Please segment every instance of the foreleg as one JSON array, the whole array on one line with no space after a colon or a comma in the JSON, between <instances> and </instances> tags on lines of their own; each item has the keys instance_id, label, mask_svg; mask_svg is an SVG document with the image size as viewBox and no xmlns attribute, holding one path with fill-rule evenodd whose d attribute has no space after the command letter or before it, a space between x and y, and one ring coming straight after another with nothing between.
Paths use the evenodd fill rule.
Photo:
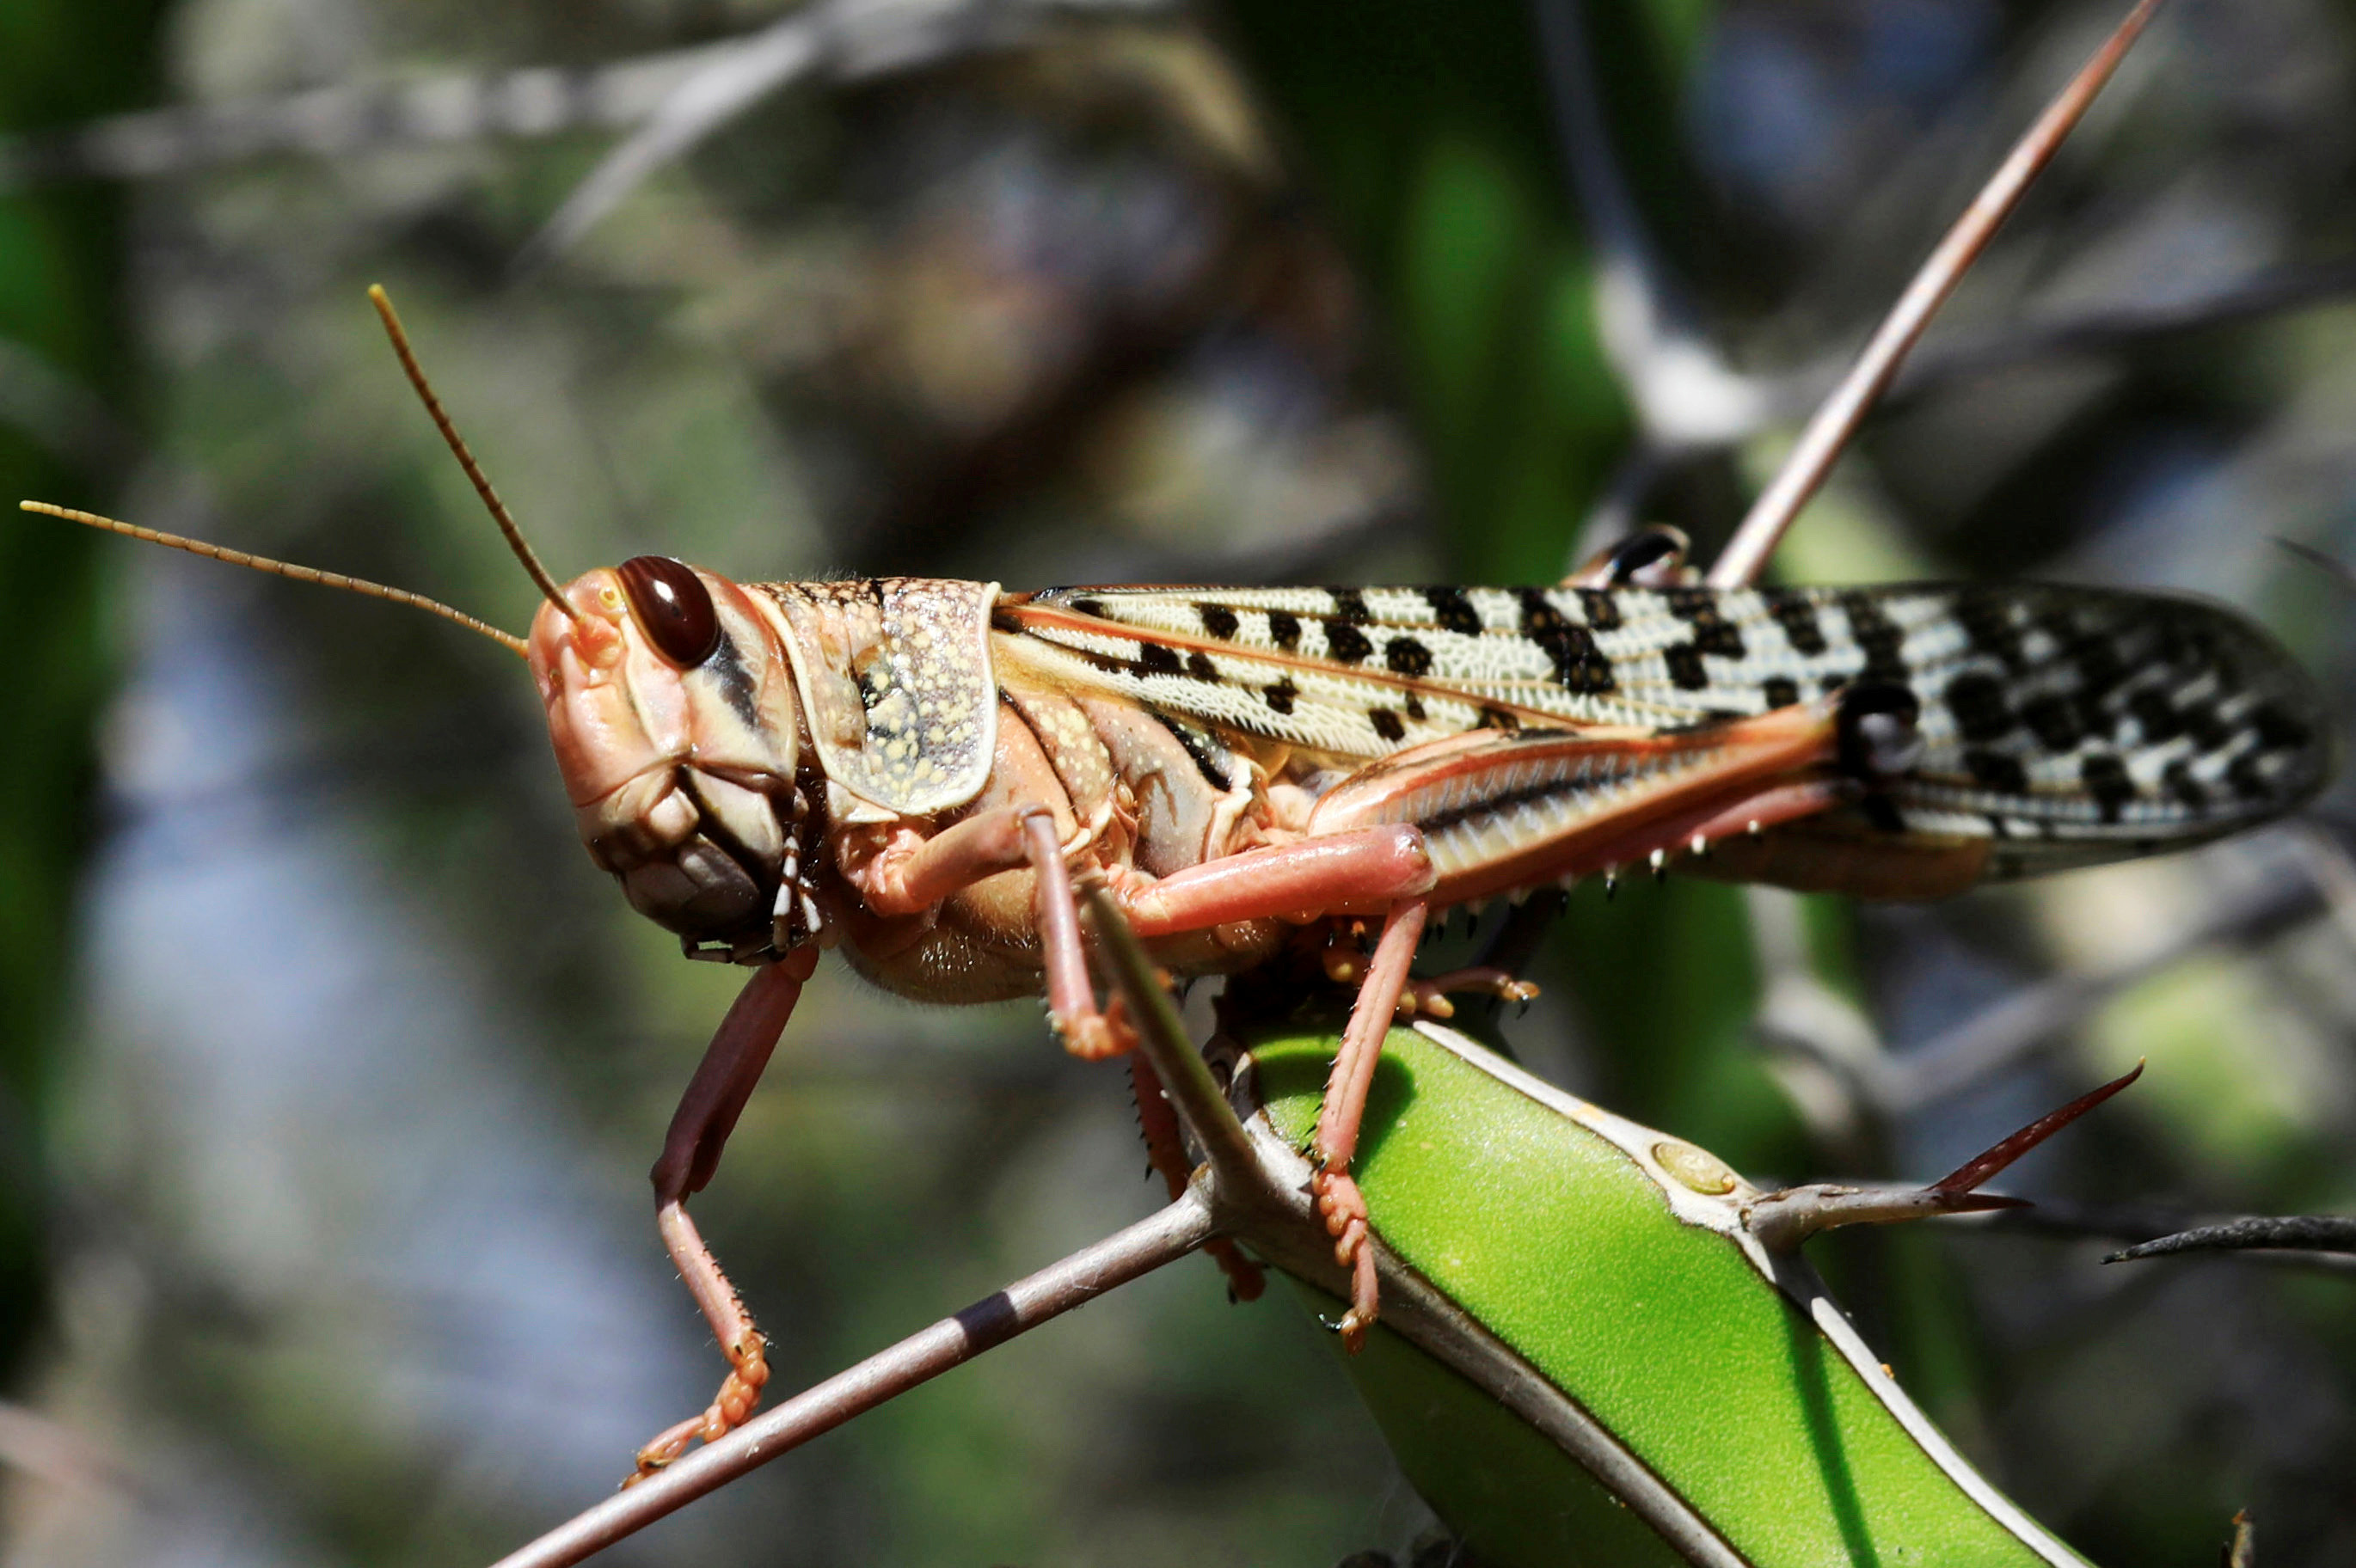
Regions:
<instances>
[{"instance_id":1,"label":"foreleg","mask_svg":"<svg viewBox=\"0 0 2356 1568\"><path fill-rule=\"evenodd\" d=\"M728 1011L673 1115L661 1154L651 1173L663 1243L732 1368L707 1411L664 1431L638 1451L633 1482L675 1459L696 1436L712 1441L747 1418L768 1376L765 1338L686 1211L686 1200L709 1183L732 1133L818 960L817 949L804 947L755 972Z\"/></svg>"}]
</instances>

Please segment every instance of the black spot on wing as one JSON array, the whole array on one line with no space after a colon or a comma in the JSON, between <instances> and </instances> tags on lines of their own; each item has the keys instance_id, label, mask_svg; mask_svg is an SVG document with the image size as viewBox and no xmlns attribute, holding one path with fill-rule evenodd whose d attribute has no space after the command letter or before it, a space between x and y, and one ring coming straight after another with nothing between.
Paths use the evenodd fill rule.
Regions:
<instances>
[{"instance_id":1,"label":"black spot on wing","mask_svg":"<svg viewBox=\"0 0 2356 1568\"><path fill-rule=\"evenodd\" d=\"M2273 792L2259 763L2259 752L2250 750L2234 758L2226 769L2225 780L2242 800L2254 803L2265 801Z\"/></svg>"},{"instance_id":2,"label":"black spot on wing","mask_svg":"<svg viewBox=\"0 0 2356 1568\"><path fill-rule=\"evenodd\" d=\"M2053 752L2066 752L2075 750L2085 736L2072 705L2056 697L2049 695L2035 699L2022 707L2020 717L2041 744Z\"/></svg>"},{"instance_id":3,"label":"black spot on wing","mask_svg":"<svg viewBox=\"0 0 2356 1568\"><path fill-rule=\"evenodd\" d=\"M1848 619L1852 636L1866 656L1866 663L1858 677L1864 682L1906 685L1911 674L1902 657L1904 633L1889 618L1876 597L1861 592L1840 594L1840 603Z\"/></svg>"},{"instance_id":4,"label":"black spot on wing","mask_svg":"<svg viewBox=\"0 0 2356 1568\"><path fill-rule=\"evenodd\" d=\"M1483 628L1478 613L1462 589L1451 586L1426 587L1421 592L1431 610L1436 624L1442 629L1465 635L1479 635Z\"/></svg>"},{"instance_id":5,"label":"black spot on wing","mask_svg":"<svg viewBox=\"0 0 2356 1568\"><path fill-rule=\"evenodd\" d=\"M1385 661L1390 671L1411 677L1419 677L1428 674L1433 666L1433 656L1426 645L1414 638L1407 636L1395 636L1385 647Z\"/></svg>"},{"instance_id":6,"label":"black spot on wing","mask_svg":"<svg viewBox=\"0 0 2356 1568\"><path fill-rule=\"evenodd\" d=\"M1617 682L1610 661L1600 650L1590 629L1570 623L1541 590L1535 589L1518 590L1520 633L1547 655L1558 683L1569 691L1585 694L1606 693L1616 689Z\"/></svg>"},{"instance_id":7,"label":"black spot on wing","mask_svg":"<svg viewBox=\"0 0 2356 1568\"><path fill-rule=\"evenodd\" d=\"M1070 608L1076 613L1097 618L1107 618L1102 602L1092 598L1077 598L1070 601Z\"/></svg>"},{"instance_id":8,"label":"black spot on wing","mask_svg":"<svg viewBox=\"0 0 2356 1568\"><path fill-rule=\"evenodd\" d=\"M2250 715L2250 722L2255 730L2262 746L2273 750L2303 750L2311 744L2314 739L2313 731L2307 724L2272 704L2263 704Z\"/></svg>"},{"instance_id":9,"label":"black spot on wing","mask_svg":"<svg viewBox=\"0 0 2356 1568\"><path fill-rule=\"evenodd\" d=\"M1377 734L1386 741L1398 742L1404 738L1405 731L1399 713L1386 708L1376 708L1368 712L1369 720Z\"/></svg>"},{"instance_id":10,"label":"black spot on wing","mask_svg":"<svg viewBox=\"0 0 2356 1568\"><path fill-rule=\"evenodd\" d=\"M1269 613L1269 635L1279 648L1288 652L1297 651L1301 638L1301 624L1298 618L1289 612L1275 610Z\"/></svg>"},{"instance_id":11,"label":"black spot on wing","mask_svg":"<svg viewBox=\"0 0 2356 1568\"><path fill-rule=\"evenodd\" d=\"M1608 589L1579 589L1578 594L1585 624L1593 631L1610 631L1618 629L1624 624L1616 598Z\"/></svg>"},{"instance_id":12,"label":"black spot on wing","mask_svg":"<svg viewBox=\"0 0 2356 1568\"><path fill-rule=\"evenodd\" d=\"M1355 666L1363 662L1373 651L1373 643L1356 625L1339 617L1325 621L1324 629L1329 656L1340 663Z\"/></svg>"},{"instance_id":13,"label":"black spot on wing","mask_svg":"<svg viewBox=\"0 0 2356 1568\"><path fill-rule=\"evenodd\" d=\"M1152 675L1176 675L1183 669L1183 661L1176 650L1166 645L1149 642L1140 644L1136 659L1137 667L1143 673Z\"/></svg>"},{"instance_id":14,"label":"black spot on wing","mask_svg":"<svg viewBox=\"0 0 2356 1568\"><path fill-rule=\"evenodd\" d=\"M1721 598L1717 592L1707 588L1670 589L1665 596L1667 608L1674 616L1693 627L1691 644L1698 652L1741 658L1747 650L1739 628L1724 618Z\"/></svg>"},{"instance_id":15,"label":"black spot on wing","mask_svg":"<svg viewBox=\"0 0 2356 1568\"><path fill-rule=\"evenodd\" d=\"M1223 641L1233 641L1239 628L1239 621L1235 612L1226 605L1215 603L1203 603L1198 607L1205 631L1212 636Z\"/></svg>"},{"instance_id":16,"label":"black spot on wing","mask_svg":"<svg viewBox=\"0 0 2356 1568\"><path fill-rule=\"evenodd\" d=\"M1801 700L1800 688L1795 680L1782 676L1767 678L1762 687L1762 696L1767 709L1771 710L1795 705Z\"/></svg>"},{"instance_id":17,"label":"black spot on wing","mask_svg":"<svg viewBox=\"0 0 2356 1568\"><path fill-rule=\"evenodd\" d=\"M1681 689L1698 690L1708 688L1709 679L1701 651L1691 645L1676 645L1665 649L1663 655L1671 681Z\"/></svg>"},{"instance_id":18,"label":"black spot on wing","mask_svg":"<svg viewBox=\"0 0 2356 1568\"><path fill-rule=\"evenodd\" d=\"M1289 678L1261 688L1263 699L1273 711L1282 716L1293 713L1298 693L1297 687Z\"/></svg>"},{"instance_id":19,"label":"black spot on wing","mask_svg":"<svg viewBox=\"0 0 2356 1568\"><path fill-rule=\"evenodd\" d=\"M2115 641L2107 635L2080 635L2068 648L2067 656L2078 681L2072 699L2082 726L2090 734L2108 737L2115 731L2117 716L2108 709L2105 699L2127 680L2128 672Z\"/></svg>"},{"instance_id":20,"label":"black spot on wing","mask_svg":"<svg viewBox=\"0 0 2356 1568\"><path fill-rule=\"evenodd\" d=\"M2188 763L2180 759L2169 763L2163 771L2162 783L2170 797L2182 805L2195 811L2205 810L2209 805L2208 792L2193 775Z\"/></svg>"},{"instance_id":21,"label":"black spot on wing","mask_svg":"<svg viewBox=\"0 0 2356 1568\"><path fill-rule=\"evenodd\" d=\"M1967 742L1984 743L2000 740L2016 727L2018 720L1999 682L1984 673L1966 673L1951 680L1944 695L1946 704L1954 715L1960 733Z\"/></svg>"},{"instance_id":22,"label":"black spot on wing","mask_svg":"<svg viewBox=\"0 0 2356 1568\"><path fill-rule=\"evenodd\" d=\"M1195 679L1209 682L1216 682L1221 678L1215 666L1206 654L1198 650L1191 652L1187 656L1185 663L1186 673Z\"/></svg>"},{"instance_id":23,"label":"black spot on wing","mask_svg":"<svg viewBox=\"0 0 2356 1568\"><path fill-rule=\"evenodd\" d=\"M1827 645L1814 604L1803 594L1789 592L1770 590L1766 596L1770 614L1778 624L1794 652L1814 657L1826 651Z\"/></svg>"},{"instance_id":24,"label":"black spot on wing","mask_svg":"<svg viewBox=\"0 0 2356 1568\"><path fill-rule=\"evenodd\" d=\"M2017 672L2025 667L2026 659L2019 629L2013 621L2014 601L1998 590L1966 590L1956 594L1952 610L1973 650L1997 659L2009 670Z\"/></svg>"},{"instance_id":25,"label":"black spot on wing","mask_svg":"<svg viewBox=\"0 0 2356 1568\"><path fill-rule=\"evenodd\" d=\"M2196 745L2203 751L2212 752L2224 749L2233 739L2233 730L2222 718L2213 705L2200 704L2181 711L2179 715L2184 731L2191 736Z\"/></svg>"},{"instance_id":26,"label":"black spot on wing","mask_svg":"<svg viewBox=\"0 0 2356 1568\"><path fill-rule=\"evenodd\" d=\"M2157 746L2172 740L2183 732L2183 719L2164 691L2146 688L2129 699L2128 711L2140 727L2142 745Z\"/></svg>"},{"instance_id":27,"label":"black spot on wing","mask_svg":"<svg viewBox=\"0 0 2356 1568\"><path fill-rule=\"evenodd\" d=\"M1361 591L1355 588L1326 588L1333 601L1332 618L1350 626L1362 626L1371 623L1373 617Z\"/></svg>"},{"instance_id":28,"label":"black spot on wing","mask_svg":"<svg viewBox=\"0 0 2356 1568\"><path fill-rule=\"evenodd\" d=\"M2137 792L2121 758L2107 752L2097 752L2085 758L2081 766L2081 780L2094 800L2103 820L2108 824L2119 821L2126 806L2136 800Z\"/></svg>"}]
</instances>

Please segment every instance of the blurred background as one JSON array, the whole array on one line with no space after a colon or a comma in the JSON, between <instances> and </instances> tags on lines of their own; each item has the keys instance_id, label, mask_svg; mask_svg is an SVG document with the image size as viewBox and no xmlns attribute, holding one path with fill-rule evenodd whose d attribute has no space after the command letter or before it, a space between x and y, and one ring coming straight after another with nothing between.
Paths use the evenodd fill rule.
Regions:
<instances>
[{"instance_id":1,"label":"blurred background","mask_svg":"<svg viewBox=\"0 0 2356 1568\"><path fill-rule=\"evenodd\" d=\"M36 496L419 590L519 627L535 600L408 393L361 293L388 284L459 422L558 575L652 550L749 580L889 571L1044 583L1118 580L1546 582L1634 519L1675 521L1710 550L1922 253L2122 7L1975 0L1544 0L1540 7L1365 0L1346 13L1269 0L11 0L0 37L0 496ZM708 1400L719 1362L653 1236L643 1171L735 979L632 915L574 841L528 683L505 656L438 623L11 514L0 529L9 667L0 700L0 1556L5 1564L402 1564L487 1560L605 1493L645 1436ZM1863 908L1680 880L1579 893L1532 965L1547 996L1507 1036L1536 1068L1767 1178L1928 1176L2141 1056L2145 1083L2008 1178L2046 1224L1835 1237L1817 1246L1870 1339L1978 1464L2099 1563L2209 1564L2235 1508L2255 1510L2268 1564L2356 1560L2356 1278L2236 1260L2099 1266L2113 1240L2218 1213L2345 1211L2356 1200L2356 801L2343 785L2300 820L2235 845L1925 908ZM2349 709L2356 523L2356 6L2334 0L2177 0L1960 295L1775 567L1790 581L2030 575L2211 593L2273 628ZM1309 1564L1411 1546L1428 1525L1310 1320L1280 1294L1233 1308L1209 1264L1190 1259L820 1441L612 1554L623 1563ZM1121 1072L1067 1061L1028 1006L920 1009L824 966L698 1213L773 1338L779 1389L802 1385L1153 1207Z\"/></svg>"}]
</instances>

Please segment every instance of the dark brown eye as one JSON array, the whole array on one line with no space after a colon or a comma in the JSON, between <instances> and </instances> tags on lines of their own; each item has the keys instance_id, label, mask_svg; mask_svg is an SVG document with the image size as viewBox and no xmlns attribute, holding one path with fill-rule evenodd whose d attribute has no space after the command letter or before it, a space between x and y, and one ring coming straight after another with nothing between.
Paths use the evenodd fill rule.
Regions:
<instances>
[{"instance_id":1,"label":"dark brown eye","mask_svg":"<svg viewBox=\"0 0 2356 1568\"><path fill-rule=\"evenodd\" d=\"M690 669L701 664L717 647L722 632L711 596L691 569L671 558L642 556L626 560L617 571L635 613L658 649L669 660Z\"/></svg>"}]
</instances>

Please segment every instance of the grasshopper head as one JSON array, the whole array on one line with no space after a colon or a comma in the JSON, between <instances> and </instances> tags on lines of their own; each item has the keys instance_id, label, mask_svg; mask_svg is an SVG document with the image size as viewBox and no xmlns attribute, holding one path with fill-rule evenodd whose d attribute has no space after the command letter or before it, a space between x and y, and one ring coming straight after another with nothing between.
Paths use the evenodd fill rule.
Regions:
<instances>
[{"instance_id":1,"label":"grasshopper head","mask_svg":"<svg viewBox=\"0 0 2356 1568\"><path fill-rule=\"evenodd\" d=\"M790 668L768 627L735 583L663 557L642 557L582 575L562 590L567 608L544 604L531 626L527 653L546 708L551 738L583 839L595 862L619 878L634 908L681 936L689 954L755 962L809 939L819 924L798 836L806 807L795 786L799 715Z\"/></svg>"}]
</instances>

